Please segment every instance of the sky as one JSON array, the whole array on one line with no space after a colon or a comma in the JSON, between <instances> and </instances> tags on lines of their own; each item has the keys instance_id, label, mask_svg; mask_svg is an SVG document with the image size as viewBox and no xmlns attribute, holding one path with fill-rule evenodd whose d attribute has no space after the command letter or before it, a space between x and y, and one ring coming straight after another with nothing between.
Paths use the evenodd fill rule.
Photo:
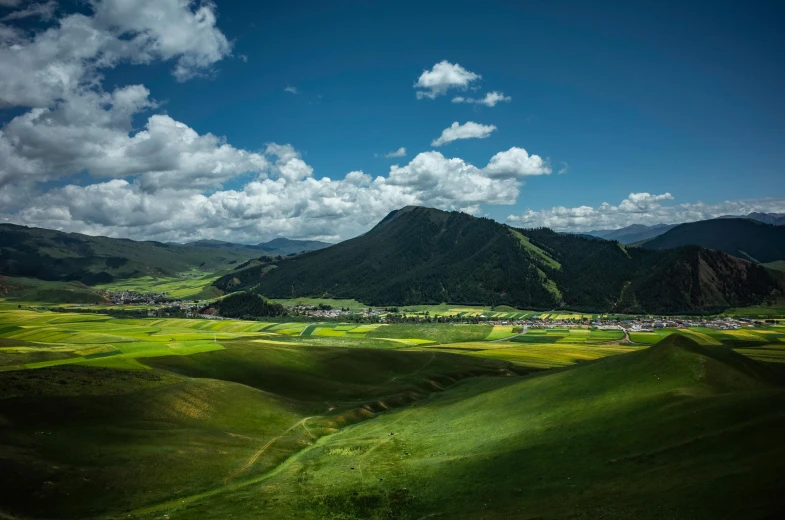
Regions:
<instances>
[{"instance_id":1,"label":"sky","mask_svg":"<svg viewBox=\"0 0 785 520\"><path fill-rule=\"evenodd\" d=\"M109 236L184 242L206 238L255 244L279 236L339 241L366 232L390 211L408 205L421 205L485 216L519 227L547 226L562 231L613 229L633 224L675 223L757 211L785 213L785 31L785 4L775 0L693 2L435 1L266 2L162 0L0 0L0 222Z\"/></svg>"}]
</instances>

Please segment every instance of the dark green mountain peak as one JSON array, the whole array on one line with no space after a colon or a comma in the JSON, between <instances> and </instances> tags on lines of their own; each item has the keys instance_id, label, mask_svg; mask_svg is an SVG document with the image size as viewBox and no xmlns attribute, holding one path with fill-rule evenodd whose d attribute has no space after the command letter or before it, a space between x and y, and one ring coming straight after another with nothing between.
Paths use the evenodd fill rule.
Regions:
<instances>
[{"instance_id":1,"label":"dark green mountain peak","mask_svg":"<svg viewBox=\"0 0 785 520\"><path fill-rule=\"evenodd\" d=\"M246 285L230 289L251 288L270 298L293 298L311 296L356 299L370 305L458 304L507 305L519 308L548 309L560 308L604 312L700 312L756 303L780 291L778 284L763 268L714 252L696 248L662 251L628 248L614 242L557 233L549 229L516 229L486 218L478 218L461 212L410 206L392 212L366 234L325 249L276 263L278 268L255 266L253 273L235 274L234 278L248 281ZM216 284L220 287L228 280L218 280Z\"/></svg>"}]
</instances>

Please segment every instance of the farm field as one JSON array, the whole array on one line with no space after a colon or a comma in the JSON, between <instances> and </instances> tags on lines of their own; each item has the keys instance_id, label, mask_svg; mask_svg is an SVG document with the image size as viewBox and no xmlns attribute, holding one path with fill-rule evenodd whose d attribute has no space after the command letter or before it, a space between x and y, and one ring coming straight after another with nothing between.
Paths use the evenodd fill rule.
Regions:
<instances>
[{"instance_id":1,"label":"farm field","mask_svg":"<svg viewBox=\"0 0 785 520\"><path fill-rule=\"evenodd\" d=\"M723 507L733 511L739 481L756 483L748 499L764 505L780 465L762 462L742 450L739 438L756 444L761 460L781 460L782 450L769 433L782 427L785 327L732 331L694 329L633 334L629 344L621 331L566 328L530 329L488 325L320 323L190 319L118 319L99 314L34 311L0 304L0 482L6 492L0 500L0 514L13 518L292 518L421 518L428 515L456 518L517 518L523 507L535 517L573 518L577 510L614 518L709 518ZM712 496L712 509L690 509L688 495ZM738 418L733 428L707 433L729 413ZM616 490L622 481L640 490L621 499ZM665 476L674 464L682 468L676 483ZM653 427L657 432L657 445L642 444ZM705 380L692 367L709 362ZM706 458L717 449L724 453L722 461ZM658 505L641 511L640 503Z\"/></svg>"},{"instance_id":2,"label":"farm field","mask_svg":"<svg viewBox=\"0 0 785 520\"><path fill-rule=\"evenodd\" d=\"M222 273L208 273L196 270L184 273L179 277L157 277L147 276L117 281L112 283L95 286L96 289L108 291L132 291L142 293L169 293L171 297L183 299L210 299L218 296L222 293L211 285Z\"/></svg>"},{"instance_id":3,"label":"farm field","mask_svg":"<svg viewBox=\"0 0 785 520\"><path fill-rule=\"evenodd\" d=\"M435 348L471 352L475 349L484 351L479 356L497 358L536 368L563 366L571 361L587 360L630 351L653 344L675 332L686 335L701 345L722 345L733 348L750 357L770 362L782 360L781 352L785 342L785 327L773 326L761 329L720 331L706 328L677 329L661 329L655 332L631 332L632 343L627 344L621 331L574 328L529 329L525 335L511 326L430 324L373 324L285 322L281 323L227 320L183 319L170 318L118 319L99 314L34 311L0 306L0 370L41 367L75 363L107 367L145 369L138 359L168 355L185 355L221 349L226 341L240 339L308 346L390 349L412 349ZM549 353L553 354L551 363L547 361ZM476 346L488 342L482 350Z\"/></svg>"}]
</instances>

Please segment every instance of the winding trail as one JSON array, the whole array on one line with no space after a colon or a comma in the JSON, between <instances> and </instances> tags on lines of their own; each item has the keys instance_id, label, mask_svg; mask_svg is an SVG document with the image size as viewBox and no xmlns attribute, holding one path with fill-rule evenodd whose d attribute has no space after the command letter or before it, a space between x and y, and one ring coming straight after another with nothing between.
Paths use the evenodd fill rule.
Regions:
<instances>
[{"instance_id":1,"label":"winding trail","mask_svg":"<svg viewBox=\"0 0 785 520\"><path fill-rule=\"evenodd\" d=\"M271 439L260 449L252 455L252 456L243 466L232 473L223 480L224 484L228 483L231 479L248 470L268 448L282 437L299 426L303 426L309 435L313 436L305 425L305 421L321 416L310 416L302 419L294 424L277 436Z\"/></svg>"},{"instance_id":2,"label":"winding trail","mask_svg":"<svg viewBox=\"0 0 785 520\"><path fill-rule=\"evenodd\" d=\"M408 374L403 375L395 376L388 381L388 383L395 382L402 377L409 377L420 372L428 366L432 362L435 360L436 354L435 352L431 352L431 358L419 368ZM424 350L420 350L420 352L425 352Z\"/></svg>"}]
</instances>

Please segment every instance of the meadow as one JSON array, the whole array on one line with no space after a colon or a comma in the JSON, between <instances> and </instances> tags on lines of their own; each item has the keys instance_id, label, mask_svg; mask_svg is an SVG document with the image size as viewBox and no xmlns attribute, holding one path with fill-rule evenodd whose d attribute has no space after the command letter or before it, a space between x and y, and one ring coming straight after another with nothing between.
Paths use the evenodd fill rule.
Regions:
<instances>
[{"instance_id":1,"label":"meadow","mask_svg":"<svg viewBox=\"0 0 785 520\"><path fill-rule=\"evenodd\" d=\"M621 331L578 328L521 329L509 325L317 323L158 318L118 319L104 315L23 309L7 304L0 305L0 480L0 517L19 518L399 518L716 518L764 518L784 506L776 491L785 460L776 432L784 428L785 327L771 326L732 331L693 328L631 334L629 343Z\"/></svg>"},{"instance_id":2,"label":"meadow","mask_svg":"<svg viewBox=\"0 0 785 520\"><path fill-rule=\"evenodd\" d=\"M112 283L94 286L98 290L119 292L120 291L132 291L140 293L168 293L171 297L181 299L193 299L198 300L214 298L221 295L220 291L211 284L225 272L205 272L195 269L181 273L181 276L170 277L162 276L148 276L116 281Z\"/></svg>"}]
</instances>

